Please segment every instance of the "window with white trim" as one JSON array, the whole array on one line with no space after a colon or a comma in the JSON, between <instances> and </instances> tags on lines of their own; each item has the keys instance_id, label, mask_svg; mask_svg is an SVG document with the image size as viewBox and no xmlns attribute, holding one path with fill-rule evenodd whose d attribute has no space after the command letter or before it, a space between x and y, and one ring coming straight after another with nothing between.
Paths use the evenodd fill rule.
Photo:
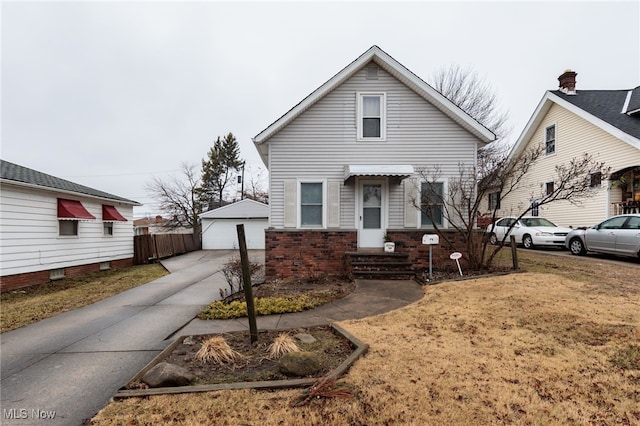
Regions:
<instances>
[{"instance_id":1,"label":"window with white trim","mask_svg":"<svg viewBox=\"0 0 640 426\"><path fill-rule=\"evenodd\" d=\"M493 192L488 194L488 209L492 211L496 209L500 209L500 192Z\"/></svg>"},{"instance_id":2,"label":"window with white trim","mask_svg":"<svg viewBox=\"0 0 640 426\"><path fill-rule=\"evenodd\" d=\"M590 188L597 188L601 186L602 180L602 173L598 171L598 172L591 173L589 177L590 181Z\"/></svg>"},{"instance_id":3,"label":"window with white trim","mask_svg":"<svg viewBox=\"0 0 640 426\"><path fill-rule=\"evenodd\" d=\"M300 227L324 227L324 186L322 182L300 182Z\"/></svg>"},{"instance_id":4,"label":"window with white trim","mask_svg":"<svg viewBox=\"0 0 640 426\"><path fill-rule=\"evenodd\" d=\"M444 222L443 216L444 208L444 183L440 182L422 182L421 187L421 226L426 227L443 226Z\"/></svg>"},{"instance_id":5,"label":"window with white trim","mask_svg":"<svg viewBox=\"0 0 640 426\"><path fill-rule=\"evenodd\" d=\"M113 222L103 222L103 232L104 236L113 236Z\"/></svg>"},{"instance_id":6,"label":"window with white trim","mask_svg":"<svg viewBox=\"0 0 640 426\"><path fill-rule=\"evenodd\" d=\"M549 182L548 181L545 185L545 192L547 196L549 196L553 194L555 190L555 186L553 181Z\"/></svg>"},{"instance_id":7,"label":"window with white trim","mask_svg":"<svg viewBox=\"0 0 640 426\"><path fill-rule=\"evenodd\" d=\"M530 205L530 215L533 216L539 216L540 211L539 213L540 200L534 199L536 200L531 200Z\"/></svg>"},{"instance_id":8,"label":"window with white trim","mask_svg":"<svg viewBox=\"0 0 640 426\"><path fill-rule=\"evenodd\" d=\"M555 153L556 131L556 125L552 125L545 128L545 151L546 155L550 155Z\"/></svg>"},{"instance_id":9,"label":"window with white trim","mask_svg":"<svg viewBox=\"0 0 640 426\"><path fill-rule=\"evenodd\" d=\"M383 141L386 140L386 93L377 93L361 92L357 94L357 138L362 141L375 140Z\"/></svg>"},{"instance_id":10,"label":"window with white trim","mask_svg":"<svg viewBox=\"0 0 640 426\"><path fill-rule=\"evenodd\" d=\"M78 236L78 220L59 220L59 236Z\"/></svg>"}]
</instances>

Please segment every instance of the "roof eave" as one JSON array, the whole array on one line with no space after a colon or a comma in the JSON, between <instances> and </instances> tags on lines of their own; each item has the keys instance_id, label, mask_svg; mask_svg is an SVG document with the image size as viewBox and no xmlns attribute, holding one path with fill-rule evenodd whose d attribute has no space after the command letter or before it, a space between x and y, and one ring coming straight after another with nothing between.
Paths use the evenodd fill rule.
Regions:
<instances>
[{"instance_id":1,"label":"roof eave","mask_svg":"<svg viewBox=\"0 0 640 426\"><path fill-rule=\"evenodd\" d=\"M633 136L597 117L585 110L559 97L550 91L547 91L541 100L528 122L520 136L517 140L509 154L509 158L520 154L541 122L553 103L562 107L612 135L638 149L640 149L640 139Z\"/></svg>"},{"instance_id":2,"label":"roof eave","mask_svg":"<svg viewBox=\"0 0 640 426\"><path fill-rule=\"evenodd\" d=\"M104 197L97 196L74 191L65 190L57 188L18 181L4 178L0 178L0 183L13 185L23 187L65 194L94 199L130 205L135 206L141 206L142 204L132 200L127 200Z\"/></svg>"}]
</instances>

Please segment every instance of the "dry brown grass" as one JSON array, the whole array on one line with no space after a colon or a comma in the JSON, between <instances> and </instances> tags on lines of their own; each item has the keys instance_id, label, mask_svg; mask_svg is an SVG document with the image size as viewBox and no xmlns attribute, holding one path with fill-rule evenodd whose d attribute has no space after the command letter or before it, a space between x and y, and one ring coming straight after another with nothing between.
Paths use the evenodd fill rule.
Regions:
<instances>
[{"instance_id":1,"label":"dry brown grass","mask_svg":"<svg viewBox=\"0 0 640 426\"><path fill-rule=\"evenodd\" d=\"M526 262L531 269L539 262L548 263L540 270L550 270L554 273L535 272L446 283L426 287L424 299L404 308L382 315L339 324L370 346L369 352L355 363L343 380L352 386L354 397L348 400L318 399L303 407L289 408L289 402L300 395L300 390L264 391L232 391L151 397L110 403L92 422L97 425L141 424L220 425L262 424L357 425L496 424L539 425L594 424L603 425L640 424L640 371L627 361L635 362L640 338L640 269L632 265L627 268L608 264L598 269L571 258L548 258L534 253Z\"/></svg>"},{"instance_id":2,"label":"dry brown grass","mask_svg":"<svg viewBox=\"0 0 640 426\"><path fill-rule=\"evenodd\" d=\"M226 341L223 336L214 336L204 341L199 351L195 355L196 359L203 362L213 362L219 364L232 364L243 359L243 355L238 352L233 350Z\"/></svg>"},{"instance_id":3,"label":"dry brown grass","mask_svg":"<svg viewBox=\"0 0 640 426\"><path fill-rule=\"evenodd\" d=\"M300 351L300 349L295 342L293 337L286 333L281 333L274 340L272 344L271 343L267 349L268 351L268 359L279 359L283 355L287 353Z\"/></svg>"},{"instance_id":4,"label":"dry brown grass","mask_svg":"<svg viewBox=\"0 0 640 426\"><path fill-rule=\"evenodd\" d=\"M53 282L46 284L24 288L2 294L0 316L1 332L13 330L59 314L64 312L82 307L162 277L168 273L160 264L151 264L120 269L99 272Z\"/></svg>"}]
</instances>

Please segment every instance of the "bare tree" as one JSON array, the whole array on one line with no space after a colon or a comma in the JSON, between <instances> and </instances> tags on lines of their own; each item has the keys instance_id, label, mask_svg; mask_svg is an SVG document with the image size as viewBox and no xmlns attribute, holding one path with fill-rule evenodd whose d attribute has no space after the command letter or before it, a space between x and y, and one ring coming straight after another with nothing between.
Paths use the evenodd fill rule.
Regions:
<instances>
[{"instance_id":1,"label":"bare tree","mask_svg":"<svg viewBox=\"0 0 640 426\"><path fill-rule=\"evenodd\" d=\"M430 83L433 87L473 118L490 130L499 138L503 139L510 133L509 116L507 112L501 110L499 100L493 87L487 80L470 67L463 68L455 63L446 68L442 68L432 75Z\"/></svg>"},{"instance_id":2,"label":"bare tree","mask_svg":"<svg viewBox=\"0 0 640 426\"><path fill-rule=\"evenodd\" d=\"M490 193L498 193L498 200L503 200L515 191L528 186L526 177L531 168L545 152L542 145L525 150L516 157L512 157L503 149L489 149L479 156L478 165L470 166L460 163L456 175L448 178L448 190L445 194L435 183L441 180L442 172L439 166L419 171L424 184L415 189L411 202L418 209L432 222L434 229L438 230L442 223L446 223L455 230L454 235L447 233L440 233L445 243L450 247L456 247L452 237L462 236L466 246L467 258L472 269L480 270L490 268L494 258L505 242L506 235L492 250L489 245L489 237L477 228L477 220L483 210L480 205ZM605 179L610 171L602 162L596 162L590 154L585 153L563 165L556 166L553 181L553 188L547 187L531 188L530 197L536 200L537 207L563 200L579 205L585 198L591 197L594 193L591 189L591 175L598 172ZM519 219L529 213L534 206L529 204L516 214ZM495 222L499 203L496 204L491 213L491 223Z\"/></svg>"},{"instance_id":3,"label":"bare tree","mask_svg":"<svg viewBox=\"0 0 640 426\"><path fill-rule=\"evenodd\" d=\"M203 204L200 200L198 194L198 190L200 186L199 171L196 170L196 166L185 162L181 166L181 176L172 176L165 178L154 177L151 182L147 184L147 190L153 198L159 201L160 209L169 216L166 226L173 229L180 227L191 228L195 237L200 235L200 223L199 216L203 211Z\"/></svg>"},{"instance_id":4,"label":"bare tree","mask_svg":"<svg viewBox=\"0 0 640 426\"><path fill-rule=\"evenodd\" d=\"M266 183L265 170L260 167L254 169L251 167L247 167L247 170L249 177L244 184L244 198L248 198L257 201L268 204L269 200L269 194L266 188Z\"/></svg>"}]
</instances>

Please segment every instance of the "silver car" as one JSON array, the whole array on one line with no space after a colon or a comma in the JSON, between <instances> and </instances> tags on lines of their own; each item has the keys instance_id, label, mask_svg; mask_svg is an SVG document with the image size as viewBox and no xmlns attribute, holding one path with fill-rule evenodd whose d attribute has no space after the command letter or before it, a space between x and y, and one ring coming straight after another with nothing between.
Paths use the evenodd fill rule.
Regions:
<instances>
[{"instance_id":1,"label":"silver car","mask_svg":"<svg viewBox=\"0 0 640 426\"><path fill-rule=\"evenodd\" d=\"M627 214L612 217L590 228L572 230L567 236L565 240L565 246L575 255L583 255L589 252L595 252L634 257L640 257L640 214Z\"/></svg>"}]
</instances>

